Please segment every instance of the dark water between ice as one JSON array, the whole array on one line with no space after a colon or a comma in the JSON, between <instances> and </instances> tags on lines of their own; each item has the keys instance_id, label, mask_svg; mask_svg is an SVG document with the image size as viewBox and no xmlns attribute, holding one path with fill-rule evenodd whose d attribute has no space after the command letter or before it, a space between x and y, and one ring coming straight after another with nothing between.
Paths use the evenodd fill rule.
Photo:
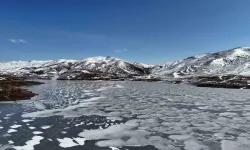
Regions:
<instances>
[{"instance_id":1,"label":"dark water between ice","mask_svg":"<svg viewBox=\"0 0 250 150\"><path fill-rule=\"evenodd\" d=\"M42 150L46 149L57 150L65 149L74 150L162 150L250 150L250 90L245 90L223 89L199 88L188 85L175 85L158 82L151 83L145 82L126 82L92 81L46 81L46 84L29 88L40 95L32 100L24 101L16 103L0 103L0 150L4 149L27 150Z\"/></svg>"}]
</instances>

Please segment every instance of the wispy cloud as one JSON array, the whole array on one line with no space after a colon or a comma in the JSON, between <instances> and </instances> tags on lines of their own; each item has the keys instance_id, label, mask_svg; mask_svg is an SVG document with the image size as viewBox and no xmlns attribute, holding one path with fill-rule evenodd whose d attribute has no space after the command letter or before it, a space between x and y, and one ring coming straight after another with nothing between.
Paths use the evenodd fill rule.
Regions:
<instances>
[{"instance_id":1,"label":"wispy cloud","mask_svg":"<svg viewBox=\"0 0 250 150\"><path fill-rule=\"evenodd\" d=\"M125 48L123 49L119 49L113 51L116 53L120 53L127 52L129 50Z\"/></svg>"},{"instance_id":2,"label":"wispy cloud","mask_svg":"<svg viewBox=\"0 0 250 150\"><path fill-rule=\"evenodd\" d=\"M21 43L25 43L23 44L27 43L27 41L23 39L8 39L9 42L16 44Z\"/></svg>"}]
</instances>

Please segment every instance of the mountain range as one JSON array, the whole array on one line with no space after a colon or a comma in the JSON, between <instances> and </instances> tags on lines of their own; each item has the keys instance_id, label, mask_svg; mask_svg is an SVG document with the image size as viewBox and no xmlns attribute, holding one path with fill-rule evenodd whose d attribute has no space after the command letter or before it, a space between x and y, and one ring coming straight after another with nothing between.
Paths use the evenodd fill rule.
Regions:
<instances>
[{"instance_id":1,"label":"mountain range","mask_svg":"<svg viewBox=\"0 0 250 150\"><path fill-rule=\"evenodd\" d=\"M81 60L67 60L63 59L59 60L35 61L16 61L0 63L0 74L7 74L29 78L51 79L66 80L80 80L87 79L91 80L106 79L114 79L121 80L125 79L138 80L155 80L169 78L187 78L201 76L215 76L235 75L250 76L250 47L239 47L233 49L212 53L203 54L189 57L185 59L173 62L169 62L161 65L150 65L134 62L130 62L120 59L112 57L94 57Z\"/></svg>"}]
</instances>

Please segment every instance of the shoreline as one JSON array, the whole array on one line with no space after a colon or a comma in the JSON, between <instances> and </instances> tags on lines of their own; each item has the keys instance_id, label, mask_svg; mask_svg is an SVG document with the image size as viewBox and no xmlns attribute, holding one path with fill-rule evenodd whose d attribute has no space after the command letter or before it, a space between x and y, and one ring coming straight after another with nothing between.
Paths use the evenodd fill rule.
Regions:
<instances>
[{"instance_id":1,"label":"shoreline","mask_svg":"<svg viewBox=\"0 0 250 150\"><path fill-rule=\"evenodd\" d=\"M33 86L43 84L42 82L32 81L27 81L24 79L11 76L1 76L0 85L0 102L10 101L14 101L25 100L30 99L40 94L38 94L24 88L23 87Z\"/></svg>"}]
</instances>

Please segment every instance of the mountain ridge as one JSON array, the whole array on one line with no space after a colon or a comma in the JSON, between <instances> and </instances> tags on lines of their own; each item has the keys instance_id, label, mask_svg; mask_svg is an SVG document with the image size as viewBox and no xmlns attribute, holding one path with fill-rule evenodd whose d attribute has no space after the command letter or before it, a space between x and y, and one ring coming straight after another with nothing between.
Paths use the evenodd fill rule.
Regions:
<instances>
[{"instance_id":1,"label":"mountain ridge","mask_svg":"<svg viewBox=\"0 0 250 150\"><path fill-rule=\"evenodd\" d=\"M164 65L159 65L153 70L153 74L161 75L163 76L184 77L202 75L210 75L231 74L250 75L250 48L248 47L238 47L228 50L226 50L214 53L208 53L189 57L185 59L173 62L162 64Z\"/></svg>"},{"instance_id":2,"label":"mountain ridge","mask_svg":"<svg viewBox=\"0 0 250 150\"><path fill-rule=\"evenodd\" d=\"M108 56L106 57L100 56L87 58L80 60L72 60L64 59L39 61L35 60L31 61L15 61L0 63L0 74L10 74L20 76L49 79L63 79L68 80L79 79L107 79L111 78L113 79L136 78L141 77L145 79L160 78L164 79L165 77L182 78L200 76L227 75L232 74L237 75L250 76L250 47L238 47L233 49L212 53L207 53L188 57L184 59L159 65L151 65L135 62L130 62L117 58Z\"/></svg>"},{"instance_id":3,"label":"mountain ridge","mask_svg":"<svg viewBox=\"0 0 250 150\"><path fill-rule=\"evenodd\" d=\"M97 80L98 79L106 78L116 76L115 78L122 77L147 75L151 72L149 66L143 64L137 63L132 63L118 58L112 57L108 57L110 56L104 57L99 56L95 57L88 58L81 60L70 60L62 59L58 60L38 61L15 61L3 63L0 63L0 72L3 74L9 74L19 76L31 77L47 79L90 79L88 78L82 78L79 76L94 76L94 77L98 76ZM102 77L99 76L100 73L102 73Z\"/></svg>"}]
</instances>

